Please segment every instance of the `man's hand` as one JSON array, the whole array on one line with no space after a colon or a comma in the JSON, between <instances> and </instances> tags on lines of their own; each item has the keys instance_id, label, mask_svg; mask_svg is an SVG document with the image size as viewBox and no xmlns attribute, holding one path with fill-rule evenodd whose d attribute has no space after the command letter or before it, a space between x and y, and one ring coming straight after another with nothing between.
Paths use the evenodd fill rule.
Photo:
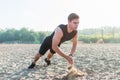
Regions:
<instances>
[{"instance_id":1,"label":"man's hand","mask_svg":"<svg viewBox=\"0 0 120 80\"><path fill-rule=\"evenodd\" d=\"M72 58L70 56L66 56L66 58L69 64L73 65L73 63L74 63Z\"/></svg>"}]
</instances>

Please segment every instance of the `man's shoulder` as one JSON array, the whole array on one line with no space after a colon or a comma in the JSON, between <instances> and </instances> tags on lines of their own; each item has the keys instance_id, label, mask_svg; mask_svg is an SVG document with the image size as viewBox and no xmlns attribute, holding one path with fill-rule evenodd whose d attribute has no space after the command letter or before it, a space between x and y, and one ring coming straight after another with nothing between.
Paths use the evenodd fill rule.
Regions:
<instances>
[{"instance_id":1,"label":"man's shoulder","mask_svg":"<svg viewBox=\"0 0 120 80\"><path fill-rule=\"evenodd\" d=\"M58 25L58 27L63 27L67 25L65 24L62 24Z\"/></svg>"}]
</instances>

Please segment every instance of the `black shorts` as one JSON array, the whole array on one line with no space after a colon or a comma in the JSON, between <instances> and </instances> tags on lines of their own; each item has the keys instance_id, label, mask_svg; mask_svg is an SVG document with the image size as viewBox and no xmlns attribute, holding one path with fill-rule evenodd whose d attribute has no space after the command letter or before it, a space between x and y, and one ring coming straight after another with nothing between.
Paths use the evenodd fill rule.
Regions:
<instances>
[{"instance_id":1,"label":"black shorts","mask_svg":"<svg viewBox=\"0 0 120 80\"><path fill-rule=\"evenodd\" d=\"M52 49L52 39L48 37L46 37L42 43L40 47L39 52L41 55L44 55L49 49L52 54L53 54L57 53ZM60 45L59 44L59 46L60 46Z\"/></svg>"}]
</instances>

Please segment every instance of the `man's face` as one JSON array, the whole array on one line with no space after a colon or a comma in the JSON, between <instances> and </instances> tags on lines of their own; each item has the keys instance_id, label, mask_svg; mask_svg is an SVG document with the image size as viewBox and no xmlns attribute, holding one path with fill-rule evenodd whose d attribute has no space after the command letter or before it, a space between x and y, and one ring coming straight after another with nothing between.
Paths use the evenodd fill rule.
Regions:
<instances>
[{"instance_id":1,"label":"man's face","mask_svg":"<svg viewBox=\"0 0 120 80\"><path fill-rule=\"evenodd\" d=\"M77 30L79 23L79 19L73 19L73 20L68 22L70 26L73 30Z\"/></svg>"}]
</instances>

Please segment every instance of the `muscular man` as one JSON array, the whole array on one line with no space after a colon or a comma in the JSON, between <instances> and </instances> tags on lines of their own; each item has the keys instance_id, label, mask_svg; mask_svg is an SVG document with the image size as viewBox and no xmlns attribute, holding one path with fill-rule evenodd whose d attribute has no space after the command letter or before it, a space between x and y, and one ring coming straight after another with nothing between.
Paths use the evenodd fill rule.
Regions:
<instances>
[{"instance_id":1,"label":"muscular man","mask_svg":"<svg viewBox=\"0 0 120 80\"><path fill-rule=\"evenodd\" d=\"M47 51L48 49L49 51L47 58L46 57L45 61L47 64L48 65L52 64L51 63L50 61L51 57L55 54L54 53L60 54L59 55L67 60L69 64L73 64L73 62L72 58L67 55L59 49L60 45L64 42L72 39L72 44L73 44L69 55L73 56L74 53L76 49L77 43L78 34L77 30L79 23L79 16L75 13L71 13L68 17L68 24L64 25L65 24L60 24L51 35L46 37L41 45L40 50L39 48L39 53L35 55L34 61L32 63L28 68L31 69L29 68L34 68L36 64L36 63L40 57L44 55Z\"/></svg>"}]
</instances>

